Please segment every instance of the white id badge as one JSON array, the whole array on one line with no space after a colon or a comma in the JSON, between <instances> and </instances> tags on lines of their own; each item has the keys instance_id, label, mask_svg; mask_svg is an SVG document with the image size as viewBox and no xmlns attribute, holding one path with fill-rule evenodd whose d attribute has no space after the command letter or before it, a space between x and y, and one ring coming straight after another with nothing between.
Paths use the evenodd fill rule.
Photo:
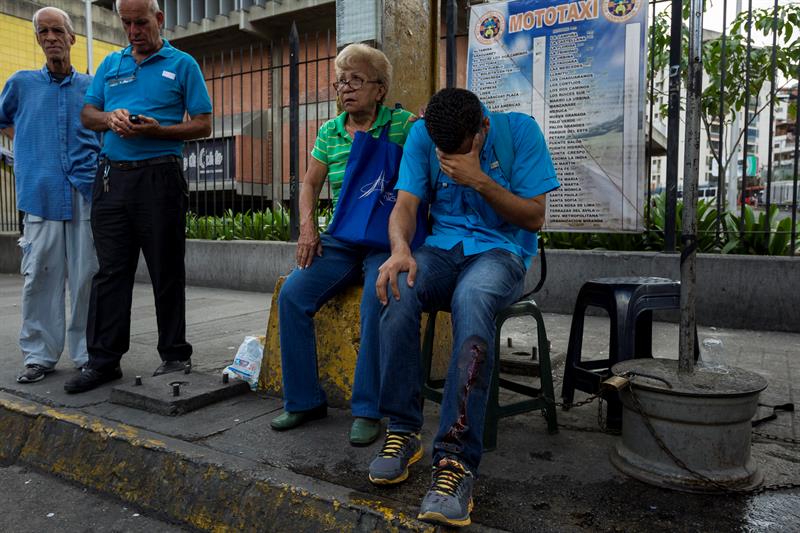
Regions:
<instances>
[{"instance_id":1,"label":"white id badge","mask_svg":"<svg viewBox=\"0 0 800 533\"><path fill-rule=\"evenodd\" d=\"M135 81L136 77L134 76L128 76L126 77L110 79L108 82L109 87L114 87L127 84Z\"/></svg>"}]
</instances>

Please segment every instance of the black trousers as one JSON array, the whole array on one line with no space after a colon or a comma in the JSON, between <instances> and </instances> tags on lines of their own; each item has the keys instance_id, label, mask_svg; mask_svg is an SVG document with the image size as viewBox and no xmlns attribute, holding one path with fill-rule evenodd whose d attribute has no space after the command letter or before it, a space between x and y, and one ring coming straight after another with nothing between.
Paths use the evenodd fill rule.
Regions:
<instances>
[{"instance_id":1,"label":"black trousers","mask_svg":"<svg viewBox=\"0 0 800 533\"><path fill-rule=\"evenodd\" d=\"M185 218L188 200L188 187L177 161L124 170L100 163L94 185L91 221L100 270L93 278L87 327L88 368L102 371L115 367L129 348L132 293L139 252L143 253L153 286L158 330L158 352L163 361L189 359L193 349L185 340Z\"/></svg>"}]
</instances>

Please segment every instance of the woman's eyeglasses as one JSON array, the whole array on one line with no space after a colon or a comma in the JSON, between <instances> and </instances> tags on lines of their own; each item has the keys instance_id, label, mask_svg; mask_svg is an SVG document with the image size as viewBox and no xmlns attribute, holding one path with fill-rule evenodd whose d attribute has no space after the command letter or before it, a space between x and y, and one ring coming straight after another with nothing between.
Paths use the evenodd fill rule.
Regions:
<instances>
[{"instance_id":1,"label":"woman's eyeglasses","mask_svg":"<svg viewBox=\"0 0 800 533\"><path fill-rule=\"evenodd\" d=\"M337 81L332 84L334 88L337 92L341 92L348 87L353 90L356 91L362 88L365 83L376 83L378 84L383 83L379 80L364 80L358 77L354 77L349 80L342 79Z\"/></svg>"}]
</instances>

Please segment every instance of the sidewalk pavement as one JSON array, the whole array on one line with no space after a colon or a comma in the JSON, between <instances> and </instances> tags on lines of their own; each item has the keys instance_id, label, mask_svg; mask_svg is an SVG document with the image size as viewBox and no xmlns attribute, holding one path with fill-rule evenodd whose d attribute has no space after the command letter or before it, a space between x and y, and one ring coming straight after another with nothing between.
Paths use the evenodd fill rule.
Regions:
<instances>
[{"instance_id":1,"label":"sidewalk pavement","mask_svg":"<svg viewBox=\"0 0 800 533\"><path fill-rule=\"evenodd\" d=\"M75 374L65 354L54 373L38 384L20 385L14 380L22 361L16 342L20 323L21 276L0 274L0 462L24 464L98 490L202 530L325 531L431 531L415 519L417 507L429 483L429 458L412 467L410 479L398 488L376 488L367 481L367 466L380 445L357 449L346 443L351 417L346 410L330 409L328 418L285 433L271 432L267 422L281 410L281 400L254 392L177 417L162 416L109 403L111 384L81 395L65 395L62 383ZM536 412L501 420L496 451L485 454L475 492L474 524L467 531L550 531L554 532L635 531L800 531L800 489L792 488L742 496L692 495L664 490L637 482L616 471L608 460L609 451L620 437L599 431L597 403L559 413L560 432L549 436L544 419ZM230 362L245 334L264 335L271 294L191 287L187 289L188 340L194 345L194 372L217 372ZM761 373L770 383L760 402L774 404L799 401L800 387L792 379L800 376L800 334L700 328L700 337L716 336L724 341L727 363ZM151 286L137 283L134 293L130 352L122 359L123 383L138 374L147 379L159 363ZM767 485L800 483L800 446L755 436L752 455L763 468ZM559 392L571 316L546 314L547 333L552 343L556 396ZM654 356L676 358L677 324L658 321L654 327ZM584 352L607 352L608 318L589 317L586 326ZM758 429L781 438L800 439L800 413L778 413L778 418ZM533 346L536 334L514 323L502 335L512 337L515 346ZM423 437L427 451L435 432L438 407L427 401Z\"/></svg>"}]
</instances>

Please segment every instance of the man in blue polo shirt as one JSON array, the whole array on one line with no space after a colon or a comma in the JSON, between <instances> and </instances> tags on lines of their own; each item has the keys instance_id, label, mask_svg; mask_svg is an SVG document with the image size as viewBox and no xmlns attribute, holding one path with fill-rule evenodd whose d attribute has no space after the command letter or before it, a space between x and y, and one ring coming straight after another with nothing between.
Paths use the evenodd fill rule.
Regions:
<instances>
[{"instance_id":1,"label":"man in blue polo shirt","mask_svg":"<svg viewBox=\"0 0 800 533\"><path fill-rule=\"evenodd\" d=\"M104 133L101 158L95 182L92 224L99 262L99 271L93 280L87 332L89 360L81 375L65 383L65 391L72 393L82 392L121 377L120 360L129 347L132 289L140 249L146 261L153 286L158 328L158 351L162 362L153 375L182 370L191 363L192 346L185 340L185 219L188 197L188 189L180 163L184 141L209 136L211 104L202 74L196 61L189 55L176 49L159 35L165 18L156 0L117 0L116 6L131 46L107 56L98 69L93 83L87 93L81 119L85 126Z\"/></svg>"},{"instance_id":2,"label":"man in blue polo shirt","mask_svg":"<svg viewBox=\"0 0 800 533\"><path fill-rule=\"evenodd\" d=\"M385 444L368 468L371 482L382 485L400 483L408 477L408 466L423 457L420 433L423 421L420 398L420 316L423 309L450 307L452 313L453 349L445 386L438 433L434 440L432 485L422 502L419 519L456 527L470 524L472 486L482 454L482 439L488 387L492 372L496 313L514 302L522 293L526 270L536 252L536 234L545 220L545 194L559 186L543 135L533 119L526 115L489 113L474 94L462 89L445 89L433 96L426 109L424 119L415 124L406 142L397 185L398 199L391 216L389 231L392 256L380 267L376 290L383 307L380 325L382 375L380 409L389 419ZM429 200L433 232L412 255L408 244L415 231L416 212L423 200ZM504 174L495 143L510 143L515 157L508 176Z\"/></svg>"},{"instance_id":3,"label":"man in blue polo shirt","mask_svg":"<svg viewBox=\"0 0 800 533\"><path fill-rule=\"evenodd\" d=\"M70 50L76 39L69 15L60 9L45 6L34 14L33 23L37 40L46 57L46 64L41 70L17 72L9 78L0 96L0 129L13 128L17 208L24 213L22 237L19 242L23 253L21 271L24 276L22 304L22 326L19 339L25 367L16 380L21 383L38 382L53 370L65 346L65 285L70 287L70 321L66 329L66 339L73 364L80 369L87 361L85 329L91 281L97 267L89 219L92 182L99 150L99 135L83 127L79 118L85 92L92 77L76 72L71 65Z\"/></svg>"}]
</instances>

